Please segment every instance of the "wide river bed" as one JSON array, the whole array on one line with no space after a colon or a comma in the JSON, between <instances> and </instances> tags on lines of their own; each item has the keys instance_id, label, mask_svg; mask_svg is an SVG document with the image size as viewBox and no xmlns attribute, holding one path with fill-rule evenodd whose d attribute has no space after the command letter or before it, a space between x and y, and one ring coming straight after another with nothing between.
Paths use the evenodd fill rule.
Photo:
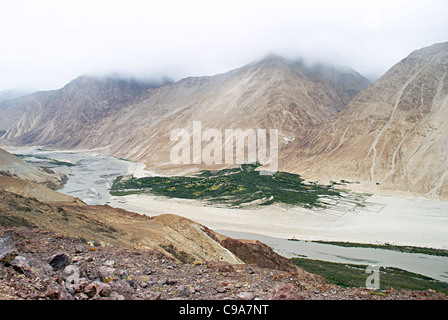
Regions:
<instances>
[{"instance_id":1,"label":"wide river bed","mask_svg":"<svg viewBox=\"0 0 448 320\"><path fill-rule=\"evenodd\" d=\"M448 257L439 257L421 254L402 253L388 250L365 248L348 248L308 241L292 241L286 240L292 237L303 240L317 240L381 243L387 242L405 245L416 245L448 249L448 202L382 196L376 195L367 200L363 208L349 208L351 202L347 200L338 208L325 212L313 212L299 208L295 210L280 208L253 210L246 210L206 207L194 202L156 197L148 195L134 195L123 197L111 197L109 189L114 179L119 175L132 174L139 177L154 174L145 171L143 164L114 158L90 152L55 151L38 148L7 148L10 153L26 155L25 160L45 161L45 158L71 163L72 166L52 166L52 170L67 174L69 180L60 192L79 198L87 204L107 204L143 214L152 215L171 213L181 215L201 223L222 234L236 238L262 241L270 246L277 252L285 257L304 256L311 259L328 261L399 268L448 282Z\"/></svg>"}]
</instances>

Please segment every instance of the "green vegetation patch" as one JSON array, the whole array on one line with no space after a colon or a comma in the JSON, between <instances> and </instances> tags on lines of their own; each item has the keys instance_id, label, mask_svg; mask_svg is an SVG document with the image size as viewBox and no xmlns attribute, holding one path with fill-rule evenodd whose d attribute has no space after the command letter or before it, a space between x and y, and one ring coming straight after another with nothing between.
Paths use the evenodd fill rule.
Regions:
<instances>
[{"instance_id":1,"label":"green vegetation patch","mask_svg":"<svg viewBox=\"0 0 448 320\"><path fill-rule=\"evenodd\" d=\"M76 165L74 164L69 162L56 160L57 159L53 159L43 156L34 155L22 154L14 154L14 155L31 164L43 167L65 166L66 166L70 167Z\"/></svg>"},{"instance_id":2,"label":"green vegetation patch","mask_svg":"<svg viewBox=\"0 0 448 320\"><path fill-rule=\"evenodd\" d=\"M304 269L308 272L319 275L326 279L327 283L334 284L344 288L355 287L366 287L366 280L371 273L366 273L367 265L360 265L337 263L301 258L291 258L292 262L296 265ZM440 281L421 275L396 268L387 267L389 268L380 267L380 276L379 278L380 290L396 289L397 290L426 290L431 289L441 293L448 294L448 283Z\"/></svg>"},{"instance_id":3,"label":"green vegetation patch","mask_svg":"<svg viewBox=\"0 0 448 320\"><path fill-rule=\"evenodd\" d=\"M306 184L300 175L282 172L278 172L272 175L263 175L256 169L260 164L245 164L238 168L210 171L206 170L195 176L152 177L138 178L121 176L115 179L110 191L111 195L117 196L127 194L146 192L156 195L187 199L196 199L213 203L217 203L232 207L238 207L250 205L270 205L276 203L280 203L288 205L298 205L308 208L324 208L329 206L322 199L330 197L339 197L341 192L331 186L312 184Z\"/></svg>"},{"instance_id":4,"label":"green vegetation patch","mask_svg":"<svg viewBox=\"0 0 448 320\"><path fill-rule=\"evenodd\" d=\"M369 248L390 250L399 252L410 253L415 253L431 255L436 256L444 256L448 257L448 250L442 249L438 249L422 247L407 246L403 246L395 245L387 243L383 245L375 244L368 244L345 242L335 242L317 241L314 242L319 243L333 245L344 247L350 247Z\"/></svg>"}]
</instances>

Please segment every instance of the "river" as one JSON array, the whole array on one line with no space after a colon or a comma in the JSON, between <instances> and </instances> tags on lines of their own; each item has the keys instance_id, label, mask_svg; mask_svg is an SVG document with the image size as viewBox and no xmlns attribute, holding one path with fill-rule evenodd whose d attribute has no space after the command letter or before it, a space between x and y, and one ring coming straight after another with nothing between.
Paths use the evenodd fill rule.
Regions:
<instances>
[{"instance_id":1,"label":"river","mask_svg":"<svg viewBox=\"0 0 448 320\"><path fill-rule=\"evenodd\" d=\"M285 239L270 237L262 235L224 230L216 230L217 232L230 237L241 239L254 240L258 240L268 245L281 255L289 258L296 257L305 257L309 259L340 263L387 267L393 267L405 270L430 277L437 280L448 282L448 257L437 256L414 253L407 253L388 250L371 248L345 247L320 243L309 241L292 241Z\"/></svg>"},{"instance_id":2,"label":"river","mask_svg":"<svg viewBox=\"0 0 448 320\"><path fill-rule=\"evenodd\" d=\"M92 205L102 205L107 203L111 197L109 190L114 180L117 176L131 173L133 168L137 167L139 164L132 162L102 155L98 153L87 152L57 151L41 148L15 148L7 151L20 156L23 160L44 166L56 172L66 174L69 179L62 189L57 191L80 199L87 204ZM55 164L50 160L56 160L60 164Z\"/></svg>"}]
</instances>

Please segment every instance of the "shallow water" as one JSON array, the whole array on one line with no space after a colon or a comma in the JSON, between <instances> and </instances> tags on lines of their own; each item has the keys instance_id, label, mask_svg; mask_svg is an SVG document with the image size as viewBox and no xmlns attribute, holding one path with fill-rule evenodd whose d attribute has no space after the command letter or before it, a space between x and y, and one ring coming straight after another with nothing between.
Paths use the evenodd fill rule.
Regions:
<instances>
[{"instance_id":1,"label":"shallow water","mask_svg":"<svg viewBox=\"0 0 448 320\"><path fill-rule=\"evenodd\" d=\"M86 203L91 205L106 204L111 197L109 190L114 180L117 176L127 174L132 166L132 162L102 155L89 153L62 151L48 151L34 148L23 150L13 150L13 153L27 155L23 160L27 160L32 159L32 156L46 157L52 159L71 163L73 166L47 166L52 170L56 172L65 173L69 179L62 189L57 191L80 199ZM41 158L40 161L46 161Z\"/></svg>"},{"instance_id":2,"label":"shallow water","mask_svg":"<svg viewBox=\"0 0 448 320\"><path fill-rule=\"evenodd\" d=\"M285 239L270 237L258 234L221 230L217 230L218 233L234 238L252 240L258 240L270 246L279 254L288 258L295 257L305 257L310 259L341 263L398 268L430 277L437 280L448 282L448 257L444 257L422 254L398 252L389 250L369 248L344 247L307 241L292 241Z\"/></svg>"}]
</instances>

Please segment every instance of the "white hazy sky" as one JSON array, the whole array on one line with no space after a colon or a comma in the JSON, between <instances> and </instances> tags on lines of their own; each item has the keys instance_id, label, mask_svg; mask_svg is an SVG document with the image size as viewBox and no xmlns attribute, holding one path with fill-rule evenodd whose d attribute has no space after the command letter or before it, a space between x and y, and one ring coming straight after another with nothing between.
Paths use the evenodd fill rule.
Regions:
<instances>
[{"instance_id":1,"label":"white hazy sky","mask_svg":"<svg viewBox=\"0 0 448 320\"><path fill-rule=\"evenodd\" d=\"M166 75L175 80L188 76L212 75L238 67L271 53L275 53L290 58L304 57L342 65L349 65L366 76L377 77L414 50L439 42L448 41L448 0L399 0L339 1L245 0L162 0L154 1L38 0L0 0L0 90L18 88L41 90L58 89L81 74L118 72L143 77Z\"/></svg>"}]
</instances>

